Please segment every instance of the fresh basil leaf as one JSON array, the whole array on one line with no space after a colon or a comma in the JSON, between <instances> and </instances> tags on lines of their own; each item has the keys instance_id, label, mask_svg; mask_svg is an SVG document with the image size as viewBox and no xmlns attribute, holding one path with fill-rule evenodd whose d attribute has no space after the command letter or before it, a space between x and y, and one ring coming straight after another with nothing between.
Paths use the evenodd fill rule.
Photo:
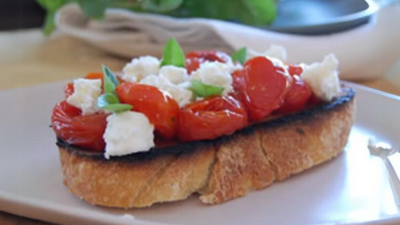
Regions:
<instances>
[{"instance_id":1,"label":"fresh basil leaf","mask_svg":"<svg viewBox=\"0 0 400 225\"><path fill-rule=\"evenodd\" d=\"M200 97L207 97L215 95L221 95L224 90L224 88L222 87L210 85L205 84L198 80L192 79L191 81L192 89L195 94Z\"/></svg>"},{"instance_id":2,"label":"fresh basil leaf","mask_svg":"<svg viewBox=\"0 0 400 225\"><path fill-rule=\"evenodd\" d=\"M111 111L115 113L131 110L133 107L132 105L126 104L120 104L120 102L118 98L115 94L107 93L100 96L99 97L97 103L98 108Z\"/></svg>"},{"instance_id":3,"label":"fresh basil leaf","mask_svg":"<svg viewBox=\"0 0 400 225\"><path fill-rule=\"evenodd\" d=\"M244 47L240 49L235 52L232 56L232 60L235 62L241 62L239 63L244 64L246 60L247 51L248 50Z\"/></svg>"},{"instance_id":4,"label":"fresh basil leaf","mask_svg":"<svg viewBox=\"0 0 400 225\"><path fill-rule=\"evenodd\" d=\"M104 92L107 93L113 93L115 92L115 88L119 85L119 82L116 76L107 66L103 65L102 71L103 69L104 85Z\"/></svg>"},{"instance_id":5,"label":"fresh basil leaf","mask_svg":"<svg viewBox=\"0 0 400 225\"><path fill-rule=\"evenodd\" d=\"M96 19L100 19L104 17L106 8L107 8L107 4L105 0L78 0L78 3L80 7L83 11L88 17Z\"/></svg>"},{"instance_id":6,"label":"fresh basil leaf","mask_svg":"<svg viewBox=\"0 0 400 225\"><path fill-rule=\"evenodd\" d=\"M60 8L62 6L69 2L66 0L37 0L37 1L39 5L47 10L53 11L53 12Z\"/></svg>"},{"instance_id":7,"label":"fresh basil leaf","mask_svg":"<svg viewBox=\"0 0 400 225\"><path fill-rule=\"evenodd\" d=\"M126 104L111 104L106 106L105 106L101 109L112 111L110 112L119 113L125 111L130 111L133 107L132 105Z\"/></svg>"},{"instance_id":8,"label":"fresh basil leaf","mask_svg":"<svg viewBox=\"0 0 400 225\"><path fill-rule=\"evenodd\" d=\"M44 21L43 28L43 33L47 36L48 36L53 32L56 27L55 22L55 15L58 9L64 5L68 3L68 1L66 0L37 0L38 4L43 8L46 9L47 13Z\"/></svg>"},{"instance_id":9,"label":"fresh basil leaf","mask_svg":"<svg viewBox=\"0 0 400 225\"><path fill-rule=\"evenodd\" d=\"M145 10L147 10L155 12L165 12L170 11L176 9L182 4L183 0L143 0L142 7Z\"/></svg>"},{"instance_id":10,"label":"fresh basil leaf","mask_svg":"<svg viewBox=\"0 0 400 225\"><path fill-rule=\"evenodd\" d=\"M179 44L174 38L172 38L168 40L168 41L165 45L163 51L163 58L160 66L171 65L178 67L185 67L185 56L180 45Z\"/></svg>"},{"instance_id":11,"label":"fresh basil leaf","mask_svg":"<svg viewBox=\"0 0 400 225\"><path fill-rule=\"evenodd\" d=\"M185 0L178 9L168 12L168 15L179 17L200 17L218 19L244 23L251 25L257 25L264 26L271 23L276 16L276 0Z\"/></svg>"},{"instance_id":12,"label":"fresh basil leaf","mask_svg":"<svg viewBox=\"0 0 400 225\"><path fill-rule=\"evenodd\" d=\"M240 20L246 24L263 25L269 24L273 22L277 15L277 10L276 5L274 0L244 0L242 1L246 10L242 10L240 14L238 14Z\"/></svg>"},{"instance_id":13,"label":"fresh basil leaf","mask_svg":"<svg viewBox=\"0 0 400 225\"><path fill-rule=\"evenodd\" d=\"M115 94L107 93L100 95L98 99L97 104L98 108L103 108L108 105L112 104L116 104L120 103L119 99L118 98Z\"/></svg>"}]
</instances>

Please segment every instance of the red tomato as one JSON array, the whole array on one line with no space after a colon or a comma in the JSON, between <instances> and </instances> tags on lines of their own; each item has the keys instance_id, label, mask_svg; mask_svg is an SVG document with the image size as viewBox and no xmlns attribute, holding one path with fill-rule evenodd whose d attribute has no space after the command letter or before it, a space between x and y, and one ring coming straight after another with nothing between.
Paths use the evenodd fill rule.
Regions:
<instances>
[{"instance_id":1,"label":"red tomato","mask_svg":"<svg viewBox=\"0 0 400 225\"><path fill-rule=\"evenodd\" d=\"M312 93L311 89L307 83L306 83L296 75L294 76L293 77L293 82L289 91L286 96L284 100L284 104L276 111L279 113L284 113L295 112L300 110L304 108L304 107L307 103L312 95Z\"/></svg>"},{"instance_id":2,"label":"red tomato","mask_svg":"<svg viewBox=\"0 0 400 225\"><path fill-rule=\"evenodd\" d=\"M66 99L74 93L74 86L73 82L69 82L64 88L64 94Z\"/></svg>"},{"instance_id":3,"label":"red tomato","mask_svg":"<svg viewBox=\"0 0 400 225\"><path fill-rule=\"evenodd\" d=\"M200 64L206 61L210 61L211 62L215 61L222 62L222 63L230 61L230 56L223 52L219 51L210 51L205 50L207 51L195 51L191 52L186 55L186 70L187 68L189 74L193 71L197 70L200 66Z\"/></svg>"},{"instance_id":4,"label":"red tomato","mask_svg":"<svg viewBox=\"0 0 400 225\"><path fill-rule=\"evenodd\" d=\"M106 119L107 115L103 114L81 115L81 110L73 106L69 105L66 101L61 101L63 102L58 103L53 110L52 117L51 116L52 127L58 137L64 141L69 144L74 145L95 151L99 152L104 151L105 147L105 143L103 139L103 135L107 124Z\"/></svg>"},{"instance_id":5,"label":"red tomato","mask_svg":"<svg viewBox=\"0 0 400 225\"><path fill-rule=\"evenodd\" d=\"M288 71L291 76L297 75L300 76L303 71L303 68L301 66L297 65L288 65Z\"/></svg>"},{"instance_id":6,"label":"red tomato","mask_svg":"<svg viewBox=\"0 0 400 225\"><path fill-rule=\"evenodd\" d=\"M180 141L211 140L221 136L230 134L237 130L247 126L247 117L246 112L240 102L231 96L222 97L218 96L205 99L201 101L190 104L185 107L179 112L178 123L178 136Z\"/></svg>"},{"instance_id":7,"label":"red tomato","mask_svg":"<svg viewBox=\"0 0 400 225\"><path fill-rule=\"evenodd\" d=\"M157 88L156 87L142 84L126 82L119 85L116 89L117 94L119 98L122 103L127 103L133 105L133 110L145 114L150 121L155 127L155 131L163 137L169 139L175 138L176 132L176 123L179 110L179 106L175 100L167 94Z\"/></svg>"},{"instance_id":8,"label":"red tomato","mask_svg":"<svg viewBox=\"0 0 400 225\"><path fill-rule=\"evenodd\" d=\"M233 85L235 89L239 94L247 109L250 121L257 121L267 116L274 110L281 106L291 84L291 77L285 73L284 69L276 66L268 59L264 57L256 57L249 60L244 64L243 70L237 71L233 74Z\"/></svg>"}]
</instances>

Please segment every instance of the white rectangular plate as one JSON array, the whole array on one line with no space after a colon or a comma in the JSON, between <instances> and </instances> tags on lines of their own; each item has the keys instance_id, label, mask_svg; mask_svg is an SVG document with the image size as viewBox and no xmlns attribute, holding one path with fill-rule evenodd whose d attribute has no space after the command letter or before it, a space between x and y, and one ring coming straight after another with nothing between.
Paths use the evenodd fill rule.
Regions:
<instances>
[{"instance_id":1,"label":"white rectangular plate","mask_svg":"<svg viewBox=\"0 0 400 225\"><path fill-rule=\"evenodd\" d=\"M263 190L250 193L246 196L220 205L211 206L203 205L195 196L187 200L175 203L161 204L145 209L121 210L92 206L70 194L62 182L62 176L54 134L49 126L51 111L55 104L63 98L62 89L65 82L26 88L0 91L0 210L19 215L62 224L220 224L339 224L400 224L400 217L394 203L386 170L379 159L370 156L366 147L368 138L373 136L380 140L388 142L395 146L400 147L400 98L353 84L347 84L357 90L357 101L356 122L353 128L349 142L343 154L331 161L311 169L282 182L278 182ZM394 161L399 160L395 155Z\"/></svg>"}]
</instances>

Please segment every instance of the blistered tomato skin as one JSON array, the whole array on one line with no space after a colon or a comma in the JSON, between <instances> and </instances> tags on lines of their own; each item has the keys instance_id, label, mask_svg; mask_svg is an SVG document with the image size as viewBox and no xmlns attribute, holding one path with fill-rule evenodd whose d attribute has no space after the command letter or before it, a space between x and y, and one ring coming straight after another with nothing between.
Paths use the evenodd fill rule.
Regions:
<instances>
[{"instance_id":1,"label":"blistered tomato skin","mask_svg":"<svg viewBox=\"0 0 400 225\"><path fill-rule=\"evenodd\" d=\"M195 51L188 53L186 56L186 62L185 62L188 73L189 74L194 71L195 71L199 68L201 64L207 61L213 62L215 61L223 63L227 62L230 60L230 56L223 52L219 51Z\"/></svg>"},{"instance_id":2,"label":"blistered tomato skin","mask_svg":"<svg viewBox=\"0 0 400 225\"><path fill-rule=\"evenodd\" d=\"M246 62L243 69L234 73L233 78L234 82L233 85L235 89L239 94L241 99L246 107L250 121L258 121L264 118L274 110L278 108L283 104L285 96L288 92L292 81L292 79L283 68L277 67L268 59L264 57L255 57Z\"/></svg>"},{"instance_id":3,"label":"blistered tomato skin","mask_svg":"<svg viewBox=\"0 0 400 225\"><path fill-rule=\"evenodd\" d=\"M279 108L278 108L276 112L279 113L287 113L296 112L302 110L310 99L312 95L312 91L308 84L306 83L302 80L296 75L293 76L293 81L291 87L284 100L284 104Z\"/></svg>"},{"instance_id":4,"label":"blistered tomato skin","mask_svg":"<svg viewBox=\"0 0 400 225\"><path fill-rule=\"evenodd\" d=\"M80 109L70 105L66 101L62 101L56 105L53 111L51 119L52 127L56 134L58 138L69 144L77 146L94 151L99 152L104 151L105 145L103 138L103 134L105 130L107 124L106 119L107 115L103 114L81 115L81 111Z\"/></svg>"},{"instance_id":5,"label":"blistered tomato skin","mask_svg":"<svg viewBox=\"0 0 400 225\"><path fill-rule=\"evenodd\" d=\"M131 104L133 107L133 111L141 112L146 115L150 122L150 123L154 125L156 133L167 139L173 139L176 135L176 123L179 110L179 106L177 102L169 95L164 92L153 86L135 83L126 82L119 85L116 89L117 94L121 102L124 103Z\"/></svg>"},{"instance_id":6,"label":"blistered tomato skin","mask_svg":"<svg viewBox=\"0 0 400 225\"><path fill-rule=\"evenodd\" d=\"M178 123L178 137L180 141L211 140L224 135L228 135L246 126L247 124L247 116L244 108L239 101L231 96L226 96L222 97L219 96L215 97L211 97L195 103L190 104L185 107L179 112Z\"/></svg>"}]
</instances>

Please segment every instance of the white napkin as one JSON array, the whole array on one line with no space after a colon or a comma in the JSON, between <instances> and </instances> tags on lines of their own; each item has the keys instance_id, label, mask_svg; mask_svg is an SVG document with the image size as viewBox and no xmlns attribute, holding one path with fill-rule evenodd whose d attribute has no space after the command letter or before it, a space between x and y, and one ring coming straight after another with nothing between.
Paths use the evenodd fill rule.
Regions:
<instances>
[{"instance_id":1,"label":"white napkin","mask_svg":"<svg viewBox=\"0 0 400 225\"><path fill-rule=\"evenodd\" d=\"M76 5L69 5L62 8L57 15L56 22L59 29L68 34L84 40L108 52L127 57L135 57L141 55L151 55L160 56L165 42L171 37L175 37L180 43L185 51L204 49L217 49L229 52L244 46L260 52L267 50L272 44L281 45L287 49L288 61L295 63L310 63L322 60L325 55L333 53L337 56L340 62L340 78L352 80L359 79L369 79L383 76L386 72L400 57L400 4L398 3L380 9L370 23L348 31L328 35L308 36L286 34L262 30L248 26L216 20L195 18L187 19L178 19L160 15L136 13L121 9L107 9L105 18L100 21L89 20Z\"/></svg>"}]
</instances>

